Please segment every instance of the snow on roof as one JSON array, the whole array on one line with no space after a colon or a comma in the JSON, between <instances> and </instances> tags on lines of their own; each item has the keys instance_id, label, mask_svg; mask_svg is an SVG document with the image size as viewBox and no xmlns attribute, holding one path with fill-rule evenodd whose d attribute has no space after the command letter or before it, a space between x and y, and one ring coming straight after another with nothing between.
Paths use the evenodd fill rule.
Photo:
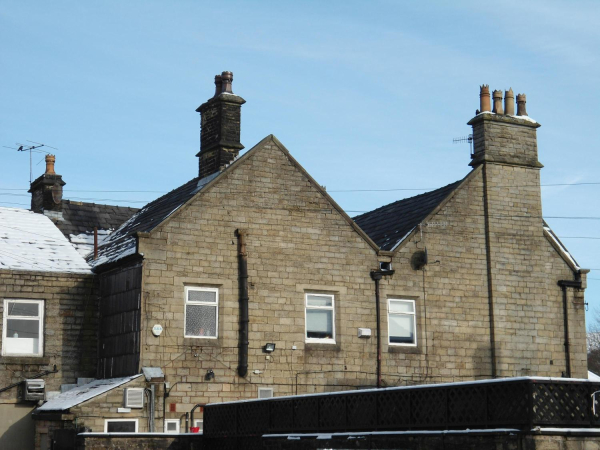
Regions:
<instances>
[{"instance_id":1,"label":"snow on roof","mask_svg":"<svg viewBox=\"0 0 600 450\"><path fill-rule=\"evenodd\" d=\"M546 234L554 244L554 245L565 258L572 268L576 270L580 270L581 268L574 258L556 235L551 229L548 224L544 221L543 227Z\"/></svg>"},{"instance_id":2,"label":"snow on roof","mask_svg":"<svg viewBox=\"0 0 600 450\"><path fill-rule=\"evenodd\" d=\"M141 373L136 375L119 378L96 380L84 385L72 389L57 396L45 403L35 411L37 412L50 411L64 411L120 386L143 375Z\"/></svg>"},{"instance_id":3,"label":"snow on roof","mask_svg":"<svg viewBox=\"0 0 600 450\"><path fill-rule=\"evenodd\" d=\"M24 270L33 271L81 273L90 273L90 267L83 258L47 216L22 209L0 207L0 269Z\"/></svg>"},{"instance_id":4,"label":"snow on roof","mask_svg":"<svg viewBox=\"0 0 600 450\"><path fill-rule=\"evenodd\" d=\"M533 123L538 123L537 121L528 116L518 115L505 115L507 116L516 119L524 120ZM484 115L486 114L495 115L497 114L491 111L483 111L478 114L479 115ZM503 114L498 115L503 117Z\"/></svg>"},{"instance_id":5,"label":"snow on roof","mask_svg":"<svg viewBox=\"0 0 600 450\"><path fill-rule=\"evenodd\" d=\"M588 371L588 380L593 381L600 381L600 376L590 371Z\"/></svg>"},{"instance_id":6,"label":"snow on roof","mask_svg":"<svg viewBox=\"0 0 600 450\"><path fill-rule=\"evenodd\" d=\"M93 251L94 247L94 235L93 231L88 231L76 235L72 234L69 235L69 239L71 243L82 257L86 258L85 257ZM101 245L108 237L113 230L114 229L104 230L98 229L97 233L98 235L98 245Z\"/></svg>"},{"instance_id":7,"label":"snow on roof","mask_svg":"<svg viewBox=\"0 0 600 450\"><path fill-rule=\"evenodd\" d=\"M96 268L104 264L115 262L125 257L136 253L136 240L133 235L137 232L150 232L182 207L201 190L223 172L219 171L201 179L195 178L157 199L149 203L131 217L105 239L99 248L98 259L94 260L88 255L87 259L92 267Z\"/></svg>"}]
</instances>

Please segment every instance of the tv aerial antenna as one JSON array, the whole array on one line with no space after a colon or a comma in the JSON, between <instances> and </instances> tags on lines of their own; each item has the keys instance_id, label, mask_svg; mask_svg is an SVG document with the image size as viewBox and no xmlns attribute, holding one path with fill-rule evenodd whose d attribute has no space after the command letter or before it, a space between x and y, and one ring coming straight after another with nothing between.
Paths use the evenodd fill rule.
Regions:
<instances>
[{"instance_id":1,"label":"tv aerial antenna","mask_svg":"<svg viewBox=\"0 0 600 450\"><path fill-rule=\"evenodd\" d=\"M470 155L473 155L473 136L474 135L470 134L469 135L461 137L455 138L453 140L453 144L468 142L469 144L470 151Z\"/></svg>"},{"instance_id":2,"label":"tv aerial antenna","mask_svg":"<svg viewBox=\"0 0 600 450\"><path fill-rule=\"evenodd\" d=\"M21 152L29 152L30 172L30 185L32 182L32 153L51 154L44 150L40 150L40 148L44 147L56 150L58 149L49 145L33 141L27 140L25 141L34 145L27 144L15 143L16 147L2 146L5 148L7 148Z\"/></svg>"}]
</instances>

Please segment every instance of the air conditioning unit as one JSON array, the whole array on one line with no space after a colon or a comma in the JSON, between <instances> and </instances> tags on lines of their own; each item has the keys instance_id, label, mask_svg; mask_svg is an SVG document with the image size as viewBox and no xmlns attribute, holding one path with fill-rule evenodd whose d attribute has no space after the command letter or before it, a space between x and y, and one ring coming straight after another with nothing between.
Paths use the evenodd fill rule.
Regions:
<instances>
[{"instance_id":1,"label":"air conditioning unit","mask_svg":"<svg viewBox=\"0 0 600 450\"><path fill-rule=\"evenodd\" d=\"M124 391L124 408L143 408L144 404L144 388L125 388Z\"/></svg>"},{"instance_id":2,"label":"air conditioning unit","mask_svg":"<svg viewBox=\"0 0 600 450\"><path fill-rule=\"evenodd\" d=\"M24 381L24 393L23 397L25 401L37 401L45 399L45 381L41 379L29 379Z\"/></svg>"}]
</instances>

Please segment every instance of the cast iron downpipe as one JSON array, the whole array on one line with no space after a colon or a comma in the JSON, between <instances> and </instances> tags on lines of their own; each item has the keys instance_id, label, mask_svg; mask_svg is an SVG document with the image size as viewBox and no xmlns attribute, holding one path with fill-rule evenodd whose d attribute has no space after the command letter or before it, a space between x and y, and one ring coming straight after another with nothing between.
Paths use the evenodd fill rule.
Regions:
<instances>
[{"instance_id":1,"label":"cast iron downpipe","mask_svg":"<svg viewBox=\"0 0 600 450\"><path fill-rule=\"evenodd\" d=\"M382 273L379 271L371 271L370 274L375 283L376 312L376 328L377 350L377 367L376 371L377 375L377 388L381 388L381 350L380 313L380 301L379 282L382 278Z\"/></svg>"},{"instance_id":2,"label":"cast iron downpipe","mask_svg":"<svg viewBox=\"0 0 600 450\"><path fill-rule=\"evenodd\" d=\"M565 352L566 372L566 377L571 379L570 343L569 340L568 306L567 295L567 288L572 287L578 289L582 289L582 283L580 279L580 275L576 273L576 280L559 280L557 284L562 288L563 298L564 341Z\"/></svg>"},{"instance_id":3,"label":"cast iron downpipe","mask_svg":"<svg viewBox=\"0 0 600 450\"><path fill-rule=\"evenodd\" d=\"M246 234L245 230L237 229L236 233L238 240L239 281L239 358L238 373L240 377L246 377L248 368L248 327L249 321L248 304L249 300L248 289L248 275L247 256L245 240Z\"/></svg>"}]
</instances>

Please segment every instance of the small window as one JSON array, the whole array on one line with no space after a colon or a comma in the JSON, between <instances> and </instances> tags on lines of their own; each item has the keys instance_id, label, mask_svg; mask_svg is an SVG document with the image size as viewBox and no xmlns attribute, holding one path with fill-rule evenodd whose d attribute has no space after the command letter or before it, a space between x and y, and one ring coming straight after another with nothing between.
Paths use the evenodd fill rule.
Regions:
<instances>
[{"instance_id":1,"label":"small window","mask_svg":"<svg viewBox=\"0 0 600 450\"><path fill-rule=\"evenodd\" d=\"M269 388L259 387L258 390L258 397L259 399L272 398L273 396L273 388Z\"/></svg>"},{"instance_id":2,"label":"small window","mask_svg":"<svg viewBox=\"0 0 600 450\"><path fill-rule=\"evenodd\" d=\"M178 434L180 431L180 420L178 419L166 419L165 421L165 425L164 427L165 433L169 433Z\"/></svg>"},{"instance_id":3,"label":"small window","mask_svg":"<svg viewBox=\"0 0 600 450\"><path fill-rule=\"evenodd\" d=\"M13 355L18 356L43 356L43 330L44 304L43 300L14 300L4 299L2 355L7 356Z\"/></svg>"},{"instance_id":4,"label":"small window","mask_svg":"<svg viewBox=\"0 0 600 450\"><path fill-rule=\"evenodd\" d=\"M199 428L199 433L203 433L203 419L194 419L194 426L198 428Z\"/></svg>"},{"instance_id":5,"label":"small window","mask_svg":"<svg viewBox=\"0 0 600 450\"><path fill-rule=\"evenodd\" d=\"M388 304L388 324L389 344L394 345L417 346L416 335L416 327L415 304L415 300L389 299Z\"/></svg>"},{"instance_id":6,"label":"small window","mask_svg":"<svg viewBox=\"0 0 600 450\"><path fill-rule=\"evenodd\" d=\"M138 419L106 419L104 429L105 433L138 433Z\"/></svg>"},{"instance_id":7,"label":"small window","mask_svg":"<svg viewBox=\"0 0 600 450\"><path fill-rule=\"evenodd\" d=\"M185 287L185 337L202 338L216 338L218 334L218 288L196 287Z\"/></svg>"},{"instance_id":8,"label":"small window","mask_svg":"<svg viewBox=\"0 0 600 450\"><path fill-rule=\"evenodd\" d=\"M306 342L316 342L335 343L334 308L334 296L322 294L306 294Z\"/></svg>"}]
</instances>

